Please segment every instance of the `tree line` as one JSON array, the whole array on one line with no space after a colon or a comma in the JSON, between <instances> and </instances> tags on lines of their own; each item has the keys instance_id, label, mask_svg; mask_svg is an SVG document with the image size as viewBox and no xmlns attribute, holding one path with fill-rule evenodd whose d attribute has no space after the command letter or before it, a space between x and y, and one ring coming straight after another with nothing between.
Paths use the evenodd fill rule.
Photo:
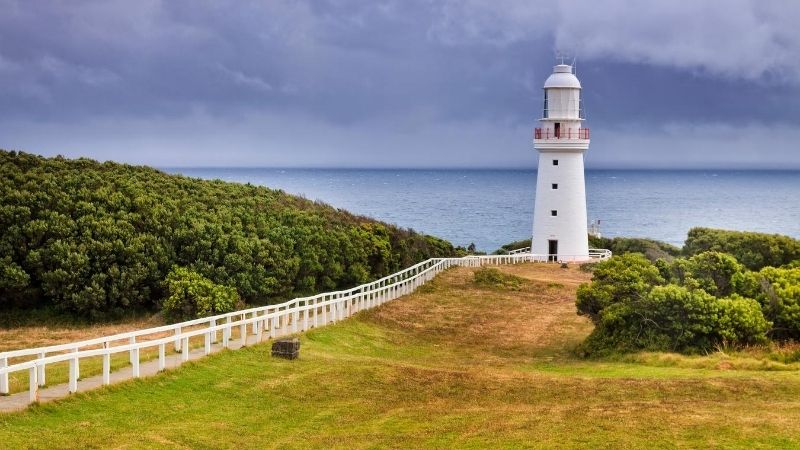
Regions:
<instances>
[{"instance_id":1,"label":"tree line","mask_svg":"<svg viewBox=\"0 0 800 450\"><path fill-rule=\"evenodd\" d=\"M83 159L47 158L25 153L0 151L0 311L50 308L61 313L97 320L123 316L136 311L157 311L166 297L178 295L180 280L199 280L235 290L235 294L223 289L228 299L240 299L249 304L267 304L310 293L349 287L389 274L427 258L460 255L465 251L443 240L261 186L204 180L167 174L152 168ZM170 272L175 286L167 285Z\"/></svg>"}]
</instances>

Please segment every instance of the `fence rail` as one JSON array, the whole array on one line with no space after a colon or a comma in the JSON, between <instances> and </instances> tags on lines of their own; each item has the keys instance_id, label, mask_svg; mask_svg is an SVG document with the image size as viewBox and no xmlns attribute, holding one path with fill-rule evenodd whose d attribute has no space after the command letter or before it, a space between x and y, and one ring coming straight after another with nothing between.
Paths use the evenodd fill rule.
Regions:
<instances>
[{"instance_id":1,"label":"fence rail","mask_svg":"<svg viewBox=\"0 0 800 450\"><path fill-rule=\"evenodd\" d=\"M111 384L111 355L129 352L133 378L139 378L140 353L143 348L158 348L158 370L165 370L166 347L172 345L181 355L181 362L188 361L190 352L189 339L204 336L204 354L209 355L222 332L222 348L229 348L234 330L238 327L242 347L247 344L248 330L260 342L264 337L275 338L324 326L347 318L359 311L371 308L412 292L446 269L456 266L474 267L525 262L568 262L606 259L612 256L609 250L590 250L589 255L535 255L527 248L512 251L507 255L486 255L457 258L432 258L381 279L349 289L293 299L280 304L263 306L174 324L139 330L65 344L0 352L0 394L9 395L9 373L29 371L29 402L38 402L38 389L46 384L46 365L62 362L69 362L69 393L77 392L81 358L102 357L102 381L104 385ZM9 365L10 358L33 358Z\"/></svg>"}]
</instances>

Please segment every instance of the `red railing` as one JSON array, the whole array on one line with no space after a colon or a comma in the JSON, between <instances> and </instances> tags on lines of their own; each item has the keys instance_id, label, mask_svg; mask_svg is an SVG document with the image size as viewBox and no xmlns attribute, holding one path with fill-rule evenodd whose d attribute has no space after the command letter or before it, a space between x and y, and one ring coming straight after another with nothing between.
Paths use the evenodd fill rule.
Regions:
<instances>
[{"instance_id":1,"label":"red railing","mask_svg":"<svg viewBox=\"0 0 800 450\"><path fill-rule=\"evenodd\" d=\"M590 131L589 133L589 128L581 128L577 129L567 128L566 129L536 128L534 131L534 139L589 139Z\"/></svg>"}]
</instances>

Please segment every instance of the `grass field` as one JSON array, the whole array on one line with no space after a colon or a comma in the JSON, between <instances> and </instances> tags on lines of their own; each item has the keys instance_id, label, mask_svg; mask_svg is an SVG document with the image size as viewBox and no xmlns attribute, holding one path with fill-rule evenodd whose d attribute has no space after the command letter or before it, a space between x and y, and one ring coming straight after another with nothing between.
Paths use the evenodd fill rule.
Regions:
<instances>
[{"instance_id":1,"label":"grass field","mask_svg":"<svg viewBox=\"0 0 800 450\"><path fill-rule=\"evenodd\" d=\"M766 359L763 352L694 356L643 354L604 360L580 359L571 351L592 328L586 319L575 315L574 294L577 285L590 277L584 273L551 265L526 264L499 268L527 279L516 286L480 286L473 281L474 269L460 268L448 271L415 293L349 320L302 335L301 359L292 362L269 358L269 344L223 352L156 377L124 383L0 417L0 447L237 448L512 447L613 447L666 448L679 447L800 448L800 366Z\"/></svg>"}]
</instances>

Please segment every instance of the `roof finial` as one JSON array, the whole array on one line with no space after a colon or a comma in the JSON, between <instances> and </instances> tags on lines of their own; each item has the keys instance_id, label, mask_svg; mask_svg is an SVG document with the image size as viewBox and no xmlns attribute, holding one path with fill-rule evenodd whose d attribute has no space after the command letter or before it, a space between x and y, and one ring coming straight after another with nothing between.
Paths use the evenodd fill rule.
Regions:
<instances>
[{"instance_id":1,"label":"roof finial","mask_svg":"<svg viewBox=\"0 0 800 450\"><path fill-rule=\"evenodd\" d=\"M565 61L569 59L567 53L556 50L556 57L557 63L561 65L565 65Z\"/></svg>"}]
</instances>

